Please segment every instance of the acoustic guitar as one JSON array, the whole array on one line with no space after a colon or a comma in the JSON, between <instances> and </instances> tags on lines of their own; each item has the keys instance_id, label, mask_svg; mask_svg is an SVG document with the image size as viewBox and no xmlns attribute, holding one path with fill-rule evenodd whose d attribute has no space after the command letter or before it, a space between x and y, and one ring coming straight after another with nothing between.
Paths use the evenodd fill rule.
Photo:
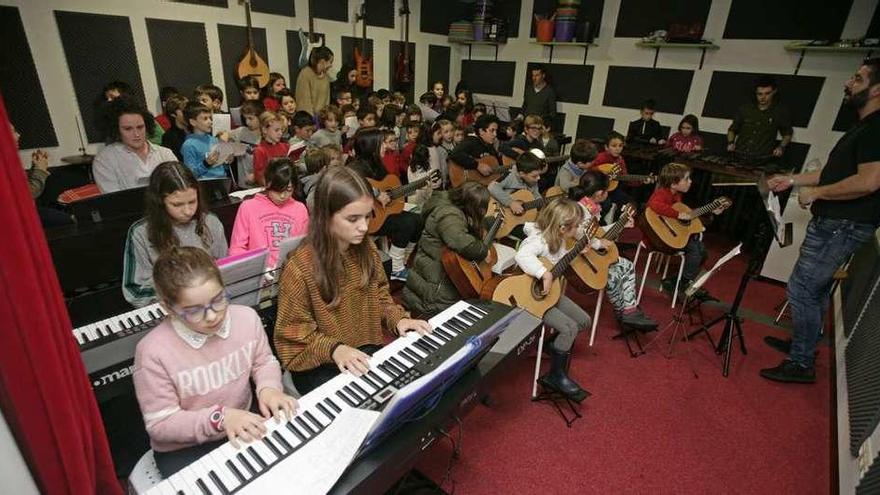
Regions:
<instances>
[{"instance_id":1,"label":"acoustic guitar","mask_svg":"<svg viewBox=\"0 0 880 495\"><path fill-rule=\"evenodd\" d=\"M383 206L377 198L374 202L373 215L369 222L368 233L373 234L381 228L388 216L401 213L404 209L406 196L429 184L439 181L440 177L438 170L431 170L425 177L411 182L406 185L402 185L398 176L389 173L383 180L379 181L372 179L367 179L373 188L381 192L386 192L390 199L389 203Z\"/></svg>"},{"instance_id":2,"label":"acoustic guitar","mask_svg":"<svg viewBox=\"0 0 880 495\"><path fill-rule=\"evenodd\" d=\"M572 261L570 269L566 274L567 281L580 291L585 292L589 290L601 290L607 286L608 274L609 267L618 261L619 255L618 248L614 243L635 213L634 205L627 204L622 208L620 217L609 229L604 231L601 227L597 229L596 238L605 239L612 242L607 248L601 249L590 248L587 254L581 254Z\"/></svg>"},{"instance_id":3,"label":"acoustic guitar","mask_svg":"<svg viewBox=\"0 0 880 495\"><path fill-rule=\"evenodd\" d=\"M499 163L497 157L490 155L486 155L477 160L478 164L483 164L492 167L492 173L486 176L482 175L477 169L467 169L452 160L448 160L448 172L450 183L453 187L457 187L468 181L473 181L487 186L492 182L497 180L515 164L515 160L502 155L502 162Z\"/></svg>"},{"instance_id":4,"label":"acoustic guitar","mask_svg":"<svg viewBox=\"0 0 880 495\"><path fill-rule=\"evenodd\" d=\"M732 205L732 201L726 197L722 196L703 206L692 210L682 203L675 203L672 207L677 211L692 214L692 219L686 221L661 215L647 207L642 216L638 217L637 225L644 235L648 245L655 250L668 253L673 253L684 248L692 234L703 232L705 229L699 217L718 209L725 209Z\"/></svg>"},{"instance_id":5,"label":"acoustic guitar","mask_svg":"<svg viewBox=\"0 0 880 495\"><path fill-rule=\"evenodd\" d=\"M268 84L270 71L268 65L259 54L255 51L252 33L251 13L250 6L250 0L242 0L245 6L247 37L248 43L244 55L239 62L236 68L236 76L240 79L251 76L256 78L260 87L264 87Z\"/></svg>"},{"instance_id":6,"label":"acoustic guitar","mask_svg":"<svg viewBox=\"0 0 880 495\"><path fill-rule=\"evenodd\" d=\"M367 57L366 42L367 41L366 30L367 25L366 20L366 0L361 5L360 11L356 16L356 21L362 21L362 37L360 47L355 46L354 50L355 66L357 72L357 76L355 83L358 87L365 88L371 88L373 83L373 62L372 58Z\"/></svg>"},{"instance_id":7,"label":"acoustic guitar","mask_svg":"<svg viewBox=\"0 0 880 495\"><path fill-rule=\"evenodd\" d=\"M502 224L504 220L503 213L500 209L495 216L491 226L486 233L482 242L489 247L488 259L477 261L468 260L448 247L444 247L441 257L441 262L448 276L463 299L473 299L478 298L484 284L493 278L492 268L498 260L497 253L493 242L496 231Z\"/></svg>"},{"instance_id":8,"label":"acoustic guitar","mask_svg":"<svg viewBox=\"0 0 880 495\"><path fill-rule=\"evenodd\" d=\"M546 258L540 258L543 264L553 274L553 281L547 294L543 294L543 281L527 274L509 275L495 278L484 284L481 294L481 298L523 308L537 317L541 318L550 309L556 305L564 291L564 274L572 262L588 244L598 227L598 222L594 220L585 228L580 239L575 242L573 247L555 264L550 263Z\"/></svg>"},{"instance_id":9,"label":"acoustic guitar","mask_svg":"<svg viewBox=\"0 0 880 495\"><path fill-rule=\"evenodd\" d=\"M405 32L403 48L402 52L398 54L395 67L395 79L397 83L404 86L410 84L413 80L413 69L409 54L409 34L410 12L408 0L402 0L402 7L399 14L405 18Z\"/></svg>"},{"instance_id":10,"label":"acoustic guitar","mask_svg":"<svg viewBox=\"0 0 880 495\"><path fill-rule=\"evenodd\" d=\"M652 184L656 182L656 178L653 174L649 175L627 174L621 174L621 169L618 164L610 163L597 165L594 169L600 171L609 177L609 185L607 191L612 191L616 189L621 181L626 182L638 182L642 184Z\"/></svg>"},{"instance_id":11,"label":"acoustic guitar","mask_svg":"<svg viewBox=\"0 0 880 495\"><path fill-rule=\"evenodd\" d=\"M537 218L538 214L538 210L554 199L565 195L562 189L557 186L554 186L547 189L542 197L535 198L533 194L528 190L519 190L511 194L513 200L522 201L523 213L519 215L514 214L509 207L502 207L505 216L505 220L496 233L495 239L499 239L508 236L517 226L529 222L534 222ZM500 204L493 199L490 199L490 209L500 207Z\"/></svg>"}]
</instances>

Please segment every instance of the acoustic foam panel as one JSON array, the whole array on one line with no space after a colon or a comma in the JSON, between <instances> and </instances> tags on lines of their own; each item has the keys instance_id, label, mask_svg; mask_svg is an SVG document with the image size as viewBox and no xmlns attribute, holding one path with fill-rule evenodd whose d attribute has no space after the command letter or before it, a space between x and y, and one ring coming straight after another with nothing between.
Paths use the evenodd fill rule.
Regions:
<instances>
[{"instance_id":1,"label":"acoustic foam panel","mask_svg":"<svg viewBox=\"0 0 880 495\"><path fill-rule=\"evenodd\" d=\"M610 66L606 82L603 104L607 106L626 108L639 109L644 101L648 99L654 99L656 103L656 110L661 112L679 114L683 114L692 81L694 72L690 70L666 69L658 69L639 67Z\"/></svg>"},{"instance_id":2,"label":"acoustic foam panel","mask_svg":"<svg viewBox=\"0 0 880 495\"><path fill-rule=\"evenodd\" d=\"M292 17L295 17L295 2L288 0L251 0L251 11L256 12Z\"/></svg>"},{"instance_id":3,"label":"acoustic foam panel","mask_svg":"<svg viewBox=\"0 0 880 495\"><path fill-rule=\"evenodd\" d=\"M526 88L531 87L531 70L542 64L548 74L548 80L555 92L557 101L584 104L589 104L590 90L594 69L593 65L567 64L548 64L528 63L526 77Z\"/></svg>"},{"instance_id":4,"label":"acoustic foam panel","mask_svg":"<svg viewBox=\"0 0 880 495\"><path fill-rule=\"evenodd\" d=\"M184 95L189 96L196 86L212 81L206 36L205 25L201 23L146 18L146 23L151 53L156 73L157 87L174 86ZM186 46L187 50L181 50L180 46Z\"/></svg>"},{"instance_id":5,"label":"acoustic foam panel","mask_svg":"<svg viewBox=\"0 0 880 495\"><path fill-rule=\"evenodd\" d=\"M379 27L394 28L395 24L395 0L366 0L366 15L367 25Z\"/></svg>"},{"instance_id":6,"label":"acoustic foam panel","mask_svg":"<svg viewBox=\"0 0 880 495\"><path fill-rule=\"evenodd\" d=\"M288 73L290 78L287 82L288 87L295 88L295 84L300 70L298 63L302 46L299 34L299 30L294 31L289 30L285 31L288 54ZM325 34L316 32L317 40L316 47L321 45L320 39ZM335 57L334 64L340 55L334 53ZM308 44L307 49L312 47ZM308 37L308 32L304 34ZM308 54L305 55L307 60Z\"/></svg>"},{"instance_id":7,"label":"acoustic foam panel","mask_svg":"<svg viewBox=\"0 0 880 495\"><path fill-rule=\"evenodd\" d=\"M5 49L0 52L0 89L10 121L21 135L20 149L57 146L58 142L39 79L18 8L2 6L0 10L0 43Z\"/></svg>"},{"instance_id":8,"label":"acoustic foam panel","mask_svg":"<svg viewBox=\"0 0 880 495\"><path fill-rule=\"evenodd\" d=\"M224 73L223 77L225 89L225 102L231 106L237 106L240 102L240 97L237 85L237 66L243 57L247 48L248 40L246 27L221 24L218 24L218 33L221 52L221 60ZM271 72L272 66L267 54L266 33L265 28L252 28L252 34L255 52L268 64Z\"/></svg>"},{"instance_id":9,"label":"acoustic foam panel","mask_svg":"<svg viewBox=\"0 0 880 495\"><path fill-rule=\"evenodd\" d=\"M447 92L451 91L450 90L449 80L450 68L451 50L449 46L437 45L429 45L428 62L428 74L427 81L428 87L424 89L427 91L431 90L434 82L438 81L442 81Z\"/></svg>"},{"instance_id":10,"label":"acoustic foam panel","mask_svg":"<svg viewBox=\"0 0 880 495\"><path fill-rule=\"evenodd\" d=\"M228 8L228 0L171 0L180 3L185 3L206 6Z\"/></svg>"},{"instance_id":11,"label":"acoustic foam panel","mask_svg":"<svg viewBox=\"0 0 880 495\"><path fill-rule=\"evenodd\" d=\"M600 117L588 115L579 115L577 128L575 136L578 139L582 138L587 139L598 139L605 140L614 129L615 120L611 118Z\"/></svg>"},{"instance_id":12,"label":"acoustic foam panel","mask_svg":"<svg viewBox=\"0 0 880 495\"><path fill-rule=\"evenodd\" d=\"M98 105L103 99L101 92L104 85L112 81L122 81L130 85L133 98L143 104L143 90L129 17L61 11L55 11L55 17L69 70L74 87L87 138L90 143L100 142L103 138L98 127Z\"/></svg>"},{"instance_id":13,"label":"acoustic foam panel","mask_svg":"<svg viewBox=\"0 0 880 495\"><path fill-rule=\"evenodd\" d=\"M712 153L723 153L726 151L727 141L727 137L726 133L719 133L704 131L699 131L703 139L703 149Z\"/></svg>"},{"instance_id":14,"label":"acoustic foam panel","mask_svg":"<svg viewBox=\"0 0 880 495\"><path fill-rule=\"evenodd\" d=\"M512 96L517 62L477 60L462 60L461 71L461 80L467 83L473 93L489 94L503 96Z\"/></svg>"},{"instance_id":15,"label":"acoustic foam panel","mask_svg":"<svg viewBox=\"0 0 880 495\"><path fill-rule=\"evenodd\" d=\"M714 71L712 77L702 113L705 116L732 120L741 105L753 100L755 82L760 76L771 75L776 79L778 87L776 98L788 108L791 113L792 124L797 127L807 127L824 83L825 77L716 71Z\"/></svg>"},{"instance_id":16,"label":"acoustic foam panel","mask_svg":"<svg viewBox=\"0 0 880 495\"><path fill-rule=\"evenodd\" d=\"M723 37L729 39L777 39L781 40L802 39L807 40L814 39L835 40L839 39L854 0L839 0L835 1L819 0L733 0L727 19Z\"/></svg>"},{"instance_id":17,"label":"acoustic foam panel","mask_svg":"<svg viewBox=\"0 0 880 495\"><path fill-rule=\"evenodd\" d=\"M871 22L865 34L865 38L876 38L880 37L880 4L878 4L873 14Z\"/></svg>"},{"instance_id":18,"label":"acoustic foam panel","mask_svg":"<svg viewBox=\"0 0 880 495\"><path fill-rule=\"evenodd\" d=\"M348 0L317 0L310 2L313 10L313 17L316 18L331 20L342 22L349 22L349 17L348 13L349 9Z\"/></svg>"},{"instance_id":19,"label":"acoustic foam panel","mask_svg":"<svg viewBox=\"0 0 880 495\"><path fill-rule=\"evenodd\" d=\"M448 35L450 23L457 21L473 21L475 13L474 2L466 3L461 1L447 0L421 0L420 5L420 31L443 35ZM495 2L492 9L493 17L506 20L508 37L513 38L518 37L518 30L521 8L521 0L506 0L502 2Z\"/></svg>"},{"instance_id":20,"label":"acoustic foam panel","mask_svg":"<svg viewBox=\"0 0 880 495\"><path fill-rule=\"evenodd\" d=\"M845 132L855 126L859 119L856 111L851 107L842 102L831 130Z\"/></svg>"},{"instance_id":21,"label":"acoustic foam panel","mask_svg":"<svg viewBox=\"0 0 880 495\"><path fill-rule=\"evenodd\" d=\"M604 5L604 0L597 0L595 1L586 1L581 3L578 13L577 23L589 20L594 39L599 36L601 22ZM535 38L535 25L534 20L536 14L546 17L552 14L557 9L557 4L556 0L534 0L533 5L532 14L530 18L530 37Z\"/></svg>"},{"instance_id":22,"label":"acoustic foam panel","mask_svg":"<svg viewBox=\"0 0 880 495\"><path fill-rule=\"evenodd\" d=\"M399 84L396 78L396 72L398 59L398 55L402 54L404 45L402 41L391 40L389 43L390 60L388 81L390 82L388 88L395 91L401 91L406 95L408 104L419 96L414 94L414 87L415 75L419 67L416 61L415 43L409 42L409 56L411 75L411 81L406 84Z\"/></svg>"},{"instance_id":23,"label":"acoustic foam panel","mask_svg":"<svg viewBox=\"0 0 880 495\"><path fill-rule=\"evenodd\" d=\"M622 0L616 23L615 37L634 37L641 38L656 30L668 30L671 24L688 24L699 23L705 27L712 0Z\"/></svg>"}]
</instances>

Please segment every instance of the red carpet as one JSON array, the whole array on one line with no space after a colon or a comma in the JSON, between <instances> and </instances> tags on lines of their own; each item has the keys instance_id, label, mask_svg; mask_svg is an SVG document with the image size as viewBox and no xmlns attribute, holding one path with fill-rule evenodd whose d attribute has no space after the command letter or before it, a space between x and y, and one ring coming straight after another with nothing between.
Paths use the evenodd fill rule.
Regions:
<instances>
[{"instance_id":1,"label":"red carpet","mask_svg":"<svg viewBox=\"0 0 880 495\"><path fill-rule=\"evenodd\" d=\"M462 453L443 489L465 494L538 493L829 493L830 483L830 348L822 346L817 363L817 385L781 385L759 378L759 369L777 365L783 356L761 342L765 335L787 336L788 331L745 320L743 326L748 352L744 357L736 347L729 379L721 377L720 362L703 336L690 343L676 343L672 359L665 358L667 338L639 358L630 358L623 343L609 339L616 330L610 308L605 304L593 349L588 346L589 334L582 334L576 343L571 374L594 395L582 404L583 417L568 429L550 405L529 402L534 354L516 364L508 380L495 391L493 407L478 406L464 421ZM743 307L773 318L773 307L785 297L783 287L754 280L749 286ZM706 286L724 302L731 302L746 264L744 258L734 261ZM424 454L418 468L438 482L443 479L451 449L448 441L442 441ZM647 286L641 303L647 312L665 325L671 314L667 296ZM594 296L579 297L591 311ZM721 313L718 308L705 310L707 319ZM716 249L709 261L714 262L722 253ZM716 340L722 330L716 327L712 333Z\"/></svg>"}]
</instances>

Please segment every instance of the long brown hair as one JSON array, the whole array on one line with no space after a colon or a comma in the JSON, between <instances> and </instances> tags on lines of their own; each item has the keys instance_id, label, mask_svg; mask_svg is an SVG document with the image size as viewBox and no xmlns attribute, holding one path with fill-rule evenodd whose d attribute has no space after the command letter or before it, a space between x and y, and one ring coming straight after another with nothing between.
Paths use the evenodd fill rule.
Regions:
<instances>
[{"instance_id":1,"label":"long brown hair","mask_svg":"<svg viewBox=\"0 0 880 495\"><path fill-rule=\"evenodd\" d=\"M564 246L564 240L562 236L563 226L565 229L576 228L582 223L584 214L582 209L576 202L566 198L558 198L553 200L544 208L540 212L536 221L537 227L541 231L550 251L554 253L558 251Z\"/></svg>"},{"instance_id":2,"label":"long brown hair","mask_svg":"<svg viewBox=\"0 0 880 495\"><path fill-rule=\"evenodd\" d=\"M366 181L355 171L347 167L327 167L320 173L314 191L314 200L306 245L310 245L314 252L313 265L315 277L323 300L332 307L339 303L338 287L345 278L343 262L343 254L340 250L338 241L331 232L331 225L334 215L349 204L363 197L373 198L372 189ZM361 273L361 288L366 288L377 275L374 265L368 237L359 244L351 244L348 249L354 254Z\"/></svg>"},{"instance_id":3,"label":"long brown hair","mask_svg":"<svg viewBox=\"0 0 880 495\"><path fill-rule=\"evenodd\" d=\"M483 185L477 182L471 181L466 181L458 187L451 190L448 194L449 199L451 203L461 209L466 218L468 230L473 235L478 236L482 235L483 230L483 220L486 215L489 201L489 193L487 188Z\"/></svg>"},{"instance_id":4,"label":"long brown hair","mask_svg":"<svg viewBox=\"0 0 880 495\"><path fill-rule=\"evenodd\" d=\"M192 188L196 190L198 197L197 208L192 220L196 222L196 231L205 247L210 247L213 242L212 235L206 225L205 219L207 211L198 181L189 168L175 161L160 163L151 174L149 184L146 189L144 199L148 238L159 254L179 245L179 240L173 230L173 223L167 212L164 200L170 194Z\"/></svg>"}]
</instances>

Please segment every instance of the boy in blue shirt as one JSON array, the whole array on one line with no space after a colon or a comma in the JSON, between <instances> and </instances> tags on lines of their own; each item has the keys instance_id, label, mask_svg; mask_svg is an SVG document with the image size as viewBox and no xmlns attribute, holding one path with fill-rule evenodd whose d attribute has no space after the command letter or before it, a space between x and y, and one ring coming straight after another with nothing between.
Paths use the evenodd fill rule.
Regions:
<instances>
[{"instance_id":1,"label":"boy in blue shirt","mask_svg":"<svg viewBox=\"0 0 880 495\"><path fill-rule=\"evenodd\" d=\"M184 112L190 132L180 149L184 164L192 170L197 179L206 179L223 178L228 176L227 163L219 162L219 152L211 149L220 141L211 134L212 128L212 113L211 109L198 103L189 103ZM234 155L229 155L229 162L233 159Z\"/></svg>"}]
</instances>

